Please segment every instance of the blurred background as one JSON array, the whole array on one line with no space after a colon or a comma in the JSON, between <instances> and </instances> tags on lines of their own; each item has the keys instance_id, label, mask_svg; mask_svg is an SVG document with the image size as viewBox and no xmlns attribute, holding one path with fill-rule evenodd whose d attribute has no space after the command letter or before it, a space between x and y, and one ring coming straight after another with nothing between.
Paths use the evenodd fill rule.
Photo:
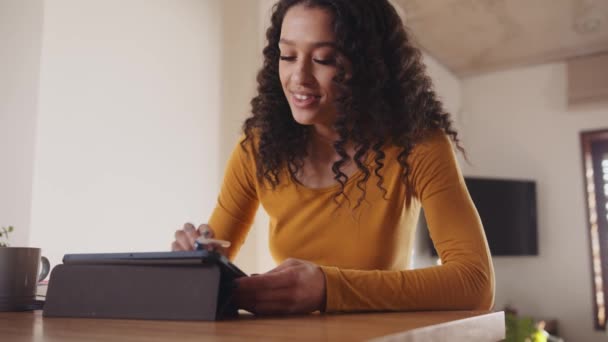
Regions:
<instances>
[{"instance_id":1,"label":"blurred background","mask_svg":"<svg viewBox=\"0 0 608 342\"><path fill-rule=\"evenodd\" d=\"M8 242L13 246L40 246L53 265L61 262L64 253L146 251L169 250L174 231L185 222L204 223L214 207L226 161L240 134L239 130L255 91L255 76L262 63L262 51L272 0L0 0L0 225L16 227ZM471 163L460 160L466 177L531 180L535 185L537 251L531 255L496 256L496 309L514 308L521 314L558 322L559 334L567 340L586 341L603 340L606 333L594 330L594 296L588 232L580 135L581 131L608 129L608 1L594 0L393 0L421 49L436 89L459 130ZM249 273L266 271L275 266L267 248L268 218L261 211L235 263ZM421 228L411 267L424 267L436 264Z\"/></svg>"}]
</instances>

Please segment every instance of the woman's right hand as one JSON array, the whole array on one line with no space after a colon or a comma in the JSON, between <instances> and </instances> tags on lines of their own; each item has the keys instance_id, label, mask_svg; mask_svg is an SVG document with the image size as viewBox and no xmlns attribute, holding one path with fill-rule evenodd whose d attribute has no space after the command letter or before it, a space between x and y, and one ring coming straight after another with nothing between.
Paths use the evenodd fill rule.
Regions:
<instances>
[{"instance_id":1,"label":"woman's right hand","mask_svg":"<svg viewBox=\"0 0 608 342\"><path fill-rule=\"evenodd\" d=\"M172 251L190 251L195 249L194 245L196 239L202 235L200 230L195 228L191 223L185 223L182 229L175 231L174 235L175 239L171 246ZM202 225L198 227L204 229L206 225Z\"/></svg>"},{"instance_id":2,"label":"woman's right hand","mask_svg":"<svg viewBox=\"0 0 608 342\"><path fill-rule=\"evenodd\" d=\"M171 251L191 251L195 249L195 240L201 236L210 239L215 237L214 231L206 224L201 224L197 229L192 223L185 223L182 229L175 232L175 239L171 246ZM204 244L203 247L210 251L216 251L222 254L226 255L226 249L216 244Z\"/></svg>"}]
</instances>

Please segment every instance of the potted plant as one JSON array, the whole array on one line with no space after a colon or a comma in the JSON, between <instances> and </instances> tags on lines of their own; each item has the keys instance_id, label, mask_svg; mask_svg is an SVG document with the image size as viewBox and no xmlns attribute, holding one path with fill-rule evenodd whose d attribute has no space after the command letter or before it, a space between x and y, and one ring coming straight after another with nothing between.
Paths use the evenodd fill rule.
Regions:
<instances>
[{"instance_id":1,"label":"potted plant","mask_svg":"<svg viewBox=\"0 0 608 342\"><path fill-rule=\"evenodd\" d=\"M50 269L50 264L47 258L41 256L41 248L9 246L9 236L14 230L13 226L0 227L0 312L9 312L26 311L41 308L36 299L36 292L38 283L44 279L48 274Z\"/></svg>"},{"instance_id":2,"label":"potted plant","mask_svg":"<svg viewBox=\"0 0 608 342\"><path fill-rule=\"evenodd\" d=\"M9 243L8 242L9 238L9 234L13 232L14 228L13 226L10 226L6 227L2 227L0 230L0 247L9 247Z\"/></svg>"}]
</instances>

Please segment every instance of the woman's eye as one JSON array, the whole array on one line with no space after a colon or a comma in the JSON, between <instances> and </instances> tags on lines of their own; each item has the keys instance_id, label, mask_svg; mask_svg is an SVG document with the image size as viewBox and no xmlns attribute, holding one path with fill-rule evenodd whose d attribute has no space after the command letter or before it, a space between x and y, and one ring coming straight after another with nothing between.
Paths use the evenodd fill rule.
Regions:
<instances>
[{"instance_id":1,"label":"woman's eye","mask_svg":"<svg viewBox=\"0 0 608 342\"><path fill-rule=\"evenodd\" d=\"M329 58L327 59L314 59L315 62L324 65L335 65L335 59L333 58Z\"/></svg>"},{"instance_id":2,"label":"woman's eye","mask_svg":"<svg viewBox=\"0 0 608 342\"><path fill-rule=\"evenodd\" d=\"M335 65L336 61L335 58L313 58L313 62L323 65ZM278 58L282 61L286 61L290 62L296 60L296 56L281 56Z\"/></svg>"}]
</instances>

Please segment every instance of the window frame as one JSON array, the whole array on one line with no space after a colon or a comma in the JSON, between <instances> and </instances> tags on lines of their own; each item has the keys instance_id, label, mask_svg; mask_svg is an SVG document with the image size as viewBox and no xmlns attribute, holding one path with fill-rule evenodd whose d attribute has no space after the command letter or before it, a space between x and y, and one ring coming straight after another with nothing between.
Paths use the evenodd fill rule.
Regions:
<instances>
[{"instance_id":1,"label":"window frame","mask_svg":"<svg viewBox=\"0 0 608 342\"><path fill-rule=\"evenodd\" d=\"M608 202L608 196L603 192L604 186L608 185L608 181L602 179L604 175L601 164L601 155L608 154L608 129L587 131L580 132L580 138L582 150L582 160L584 184L584 194L586 213L586 226L589 237L589 246L593 303L594 325L596 330L606 331L607 319L608 277L608 221L607 208L600 209L600 205L606 206ZM593 148L598 145L602 145L599 151ZM594 259L598 259L597 264ZM602 183L597 184L598 180Z\"/></svg>"}]
</instances>

